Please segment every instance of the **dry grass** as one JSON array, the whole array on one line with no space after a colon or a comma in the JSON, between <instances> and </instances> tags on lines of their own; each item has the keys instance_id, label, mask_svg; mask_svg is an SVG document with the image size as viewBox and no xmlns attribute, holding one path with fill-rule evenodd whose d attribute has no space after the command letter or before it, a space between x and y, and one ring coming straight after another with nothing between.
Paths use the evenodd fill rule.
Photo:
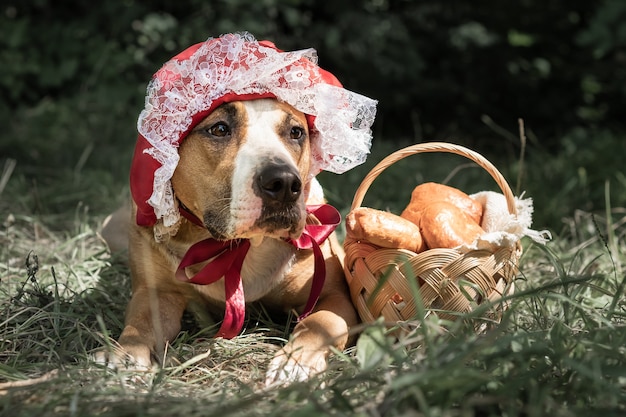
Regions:
<instances>
[{"instance_id":1,"label":"dry grass","mask_svg":"<svg viewBox=\"0 0 626 417\"><path fill-rule=\"evenodd\" d=\"M180 336L169 348L167 366L144 373L113 372L90 361L91 351L109 345L122 329L123 311L129 295L128 270L123 262L111 258L96 232L103 213L93 213L82 203L48 215L44 210L24 209L40 198L17 179L17 185L8 182L0 206L0 415L13 416L259 416L263 415L316 416L323 415L376 416L574 416L626 414L626 300L624 293L626 262L626 210L613 208L595 215L578 211L546 249L526 242L516 294L503 322L487 333L478 336L470 329L471 316L442 330L437 321L427 320L400 341L389 336L380 325L367 328L355 349L335 353L328 371L308 382L267 389L263 386L264 367L286 337L285 321L272 321L262 310L250 315L244 334L232 340L212 339L213 327L202 329L188 319ZM390 203L384 192L372 198ZM94 196L77 191L84 202ZM350 202L334 201L341 208ZM356 188L354 180L345 187ZM59 183L57 193L66 185ZM87 185L97 180L85 179Z\"/></svg>"}]
</instances>

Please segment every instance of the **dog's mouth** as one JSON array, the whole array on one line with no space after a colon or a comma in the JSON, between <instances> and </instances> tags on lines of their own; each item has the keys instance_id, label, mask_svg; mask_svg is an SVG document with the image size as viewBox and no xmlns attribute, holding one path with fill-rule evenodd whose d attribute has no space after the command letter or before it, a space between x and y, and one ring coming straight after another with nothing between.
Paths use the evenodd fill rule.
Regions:
<instances>
[{"instance_id":1,"label":"dog's mouth","mask_svg":"<svg viewBox=\"0 0 626 417\"><path fill-rule=\"evenodd\" d=\"M304 228L304 217L299 211L294 208L293 209L287 210L266 212L264 211L261 217L255 222L255 228L259 230L264 234L268 236L283 238L296 238L300 236Z\"/></svg>"},{"instance_id":2,"label":"dog's mouth","mask_svg":"<svg viewBox=\"0 0 626 417\"><path fill-rule=\"evenodd\" d=\"M306 224L306 214L297 204L288 208L284 208L279 210L264 208L256 220L240 218L229 226L223 219L219 219L215 216L205 213L204 218L204 223L205 227L214 239L219 240L248 239L258 237L286 238L297 239L302 233Z\"/></svg>"},{"instance_id":3,"label":"dog's mouth","mask_svg":"<svg viewBox=\"0 0 626 417\"><path fill-rule=\"evenodd\" d=\"M205 226L211 235L213 239L224 241L227 240L232 240L232 238L230 238L219 230L211 225L205 223Z\"/></svg>"}]
</instances>

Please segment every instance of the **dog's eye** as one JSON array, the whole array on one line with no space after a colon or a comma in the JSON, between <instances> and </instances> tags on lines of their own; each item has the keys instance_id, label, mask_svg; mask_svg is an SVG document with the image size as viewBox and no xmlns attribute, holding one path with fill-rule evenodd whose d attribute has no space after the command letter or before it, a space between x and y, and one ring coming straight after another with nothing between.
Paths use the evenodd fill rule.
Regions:
<instances>
[{"instance_id":1,"label":"dog's eye","mask_svg":"<svg viewBox=\"0 0 626 417\"><path fill-rule=\"evenodd\" d=\"M208 133L216 137L225 137L231 134L230 128L226 123L222 122L218 122L207 129Z\"/></svg>"},{"instance_id":2,"label":"dog's eye","mask_svg":"<svg viewBox=\"0 0 626 417\"><path fill-rule=\"evenodd\" d=\"M292 139L297 140L302 138L304 136L305 132L303 128L299 127L292 127L290 133L291 140Z\"/></svg>"}]
</instances>

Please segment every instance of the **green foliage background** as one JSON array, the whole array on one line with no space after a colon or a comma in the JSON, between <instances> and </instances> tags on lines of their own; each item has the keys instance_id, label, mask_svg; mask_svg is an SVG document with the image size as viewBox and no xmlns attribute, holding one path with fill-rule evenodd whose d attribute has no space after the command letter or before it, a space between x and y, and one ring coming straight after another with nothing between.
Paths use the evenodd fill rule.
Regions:
<instances>
[{"instance_id":1,"label":"green foliage background","mask_svg":"<svg viewBox=\"0 0 626 417\"><path fill-rule=\"evenodd\" d=\"M624 298L626 261L626 116L626 2L622 0L445 0L338 0L327 2L308 0L113 0L98 3L79 0L0 0L0 318L0 416L245 415L332 416L622 416L626 410L626 302ZM231 341L213 337L215 327L199 329L190 323L169 348L172 364L142 375L99 368L89 360L92 350L112 345L109 338L119 336L130 288L128 266L108 252L97 233L103 217L128 197L127 174L147 82L164 61L191 44L222 33L244 30L272 41L284 49L317 48L321 65L335 73L346 87L380 100L372 154L365 164L338 177L327 172L319 175L331 202L345 213L359 184L372 165L396 149L420 141L445 140L466 145L483 154L499 168L519 195L522 190L535 200L535 229L551 228L555 238L545 247L526 241L512 304L501 323L483 335L473 330L471 313L444 332L436 318L415 318L419 324L401 341L385 336L379 325L366 328L356 349L333 355L329 371L307 382L269 390L263 386L265 368L288 333L288 327L253 311L244 334ZM374 182L363 204L399 212L407 202L412 187L421 181L447 181L469 193L495 186L484 172L460 157L428 154L399 161ZM523 118L528 142L522 159L517 119Z\"/></svg>"},{"instance_id":2,"label":"green foliage background","mask_svg":"<svg viewBox=\"0 0 626 417\"><path fill-rule=\"evenodd\" d=\"M317 2L310 0L181 0L174 2L138 0L116 0L97 4L76 0L3 1L0 10L0 164L9 158L17 161L15 185L37 188L37 198L53 209L75 200L45 194L47 182L63 180L82 190L109 192L111 183L124 183L135 136L136 117L142 107L146 83L164 61L189 45L226 32L248 30L258 38L272 39L281 49L317 48L322 66L334 72L347 87L379 100L379 114L375 127L375 142L390 143L392 148L423 140L445 140L470 146L491 159L512 179L524 173L523 187L544 210L537 212L537 222L559 229L561 217L571 215L574 207L595 210L605 207L605 182L612 184L612 205L626 205L626 179L623 173L626 124L626 3L620 0L590 1L577 0L443 1L374 0ZM529 142L525 172L518 162L520 153L516 119L524 118ZM81 175L86 167L98 176ZM121 197L110 196L112 207Z\"/></svg>"}]
</instances>

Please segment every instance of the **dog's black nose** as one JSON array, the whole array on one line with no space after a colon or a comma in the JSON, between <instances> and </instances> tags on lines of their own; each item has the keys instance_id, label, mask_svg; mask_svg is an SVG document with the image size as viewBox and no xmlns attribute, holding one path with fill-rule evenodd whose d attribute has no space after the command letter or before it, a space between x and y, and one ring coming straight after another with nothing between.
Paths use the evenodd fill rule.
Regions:
<instances>
[{"instance_id":1,"label":"dog's black nose","mask_svg":"<svg viewBox=\"0 0 626 417\"><path fill-rule=\"evenodd\" d=\"M257 184L260 195L264 202L276 204L276 203L287 204L295 202L300 196L302 189L302 182L298 173L291 165L280 164L271 164L262 169L257 176Z\"/></svg>"}]
</instances>

